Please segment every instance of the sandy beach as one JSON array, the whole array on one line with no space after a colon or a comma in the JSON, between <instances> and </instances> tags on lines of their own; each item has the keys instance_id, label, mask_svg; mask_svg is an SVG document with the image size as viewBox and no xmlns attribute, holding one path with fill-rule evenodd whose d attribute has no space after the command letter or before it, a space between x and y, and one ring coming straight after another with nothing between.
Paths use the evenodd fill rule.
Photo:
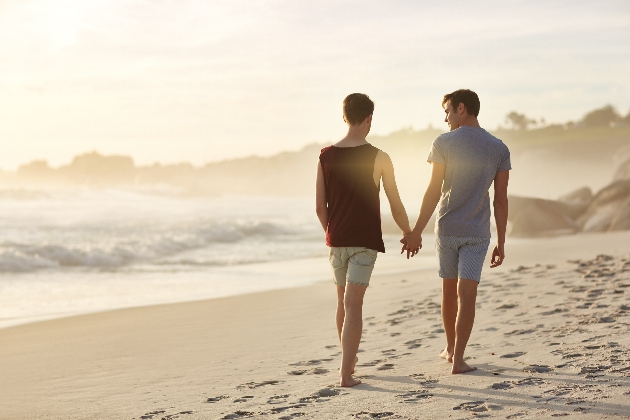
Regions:
<instances>
[{"instance_id":1,"label":"sandy beach","mask_svg":"<svg viewBox=\"0 0 630 420\"><path fill-rule=\"evenodd\" d=\"M0 330L0 419L297 419L529 418L575 416L583 419L630 417L630 232L509 241L505 265L495 270L485 269L479 292L477 317L467 352L468 362L480 368L474 373L451 376L449 365L436 356L444 344L440 313L440 282L434 270L413 271L413 261L400 260L410 268L408 273L374 277L365 299L364 334L356 373L365 383L349 390L336 387L340 353L334 326L335 292L331 283L203 301L120 310L34 323Z\"/></svg>"}]
</instances>

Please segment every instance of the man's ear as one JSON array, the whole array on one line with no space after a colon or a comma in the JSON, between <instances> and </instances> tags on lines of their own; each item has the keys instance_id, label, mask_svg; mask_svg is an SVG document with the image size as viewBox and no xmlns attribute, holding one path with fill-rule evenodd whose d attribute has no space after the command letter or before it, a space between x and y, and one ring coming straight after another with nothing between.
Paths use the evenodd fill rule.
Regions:
<instances>
[{"instance_id":1,"label":"man's ear","mask_svg":"<svg viewBox=\"0 0 630 420\"><path fill-rule=\"evenodd\" d=\"M463 102L460 102L458 105L457 111L458 113L462 113L466 111L465 104L464 106Z\"/></svg>"}]
</instances>

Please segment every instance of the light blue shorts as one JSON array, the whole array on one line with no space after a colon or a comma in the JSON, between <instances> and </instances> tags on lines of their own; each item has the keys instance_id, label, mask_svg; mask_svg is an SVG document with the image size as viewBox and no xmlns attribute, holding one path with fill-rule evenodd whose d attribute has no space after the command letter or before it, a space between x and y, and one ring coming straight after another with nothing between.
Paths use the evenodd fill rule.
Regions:
<instances>
[{"instance_id":1,"label":"light blue shorts","mask_svg":"<svg viewBox=\"0 0 630 420\"><path fill-rule=\"evenodd\" d=\"M481 273L490 242L490 238L472 237L464 237L440 235L436 235L436 247L438 259L438 268L440 277L446 279L470 279L479 282L481 277Z\"/></svg>"},{"instance_id":2,"label":"light blue shorts","mask_svg":"<svg viewBox=\"0 0 630 420\"><path fill-rule=\"evenodd\" d=\"M346 287L346 282L366 286L368 286L377 256L377 251L363 247L331 247L329 251L329 259L333 274L333 279L336 285L340 287Z\"/></svg>"}]
</instances>

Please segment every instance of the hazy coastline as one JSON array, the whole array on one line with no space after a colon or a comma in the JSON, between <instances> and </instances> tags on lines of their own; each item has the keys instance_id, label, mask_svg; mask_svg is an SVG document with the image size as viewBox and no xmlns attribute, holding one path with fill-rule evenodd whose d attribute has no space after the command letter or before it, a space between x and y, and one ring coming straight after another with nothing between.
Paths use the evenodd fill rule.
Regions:
<instances>
[{"instance_id":1,"label":"hazy coastline","mask_svg":"<svg viewBox=\"0 0 630 420\"><path fill-rule=\"evenodd\" d=\"M37 160L20 166L15 172L0 171L0 189L127 188L185 196L233 194L292 196L310 196L313 192L315 165L320 150L326 143L307 145L299 151L280 153L270 157L253 156L211 163L198 167L185 163L166 165L157 163L149 166L136 166L131 157L118 155L107 156L92 152L77 156L68 164L53 169L45 160ZM608 127L581 127L566 129L562 125L530 130L497 130L491 131L510 147L515 170L511 178L510 193L520 195L553 199L585 185L596 191L609 182L617 167L630 157L630 126ZM417 130L405 129L386 136L368 137L373 144L390 154L395 165L403 199L417 199L428 179L429 169L426 159L431 143L442 131L435 129Z\"/></svg>"}]
</instances>

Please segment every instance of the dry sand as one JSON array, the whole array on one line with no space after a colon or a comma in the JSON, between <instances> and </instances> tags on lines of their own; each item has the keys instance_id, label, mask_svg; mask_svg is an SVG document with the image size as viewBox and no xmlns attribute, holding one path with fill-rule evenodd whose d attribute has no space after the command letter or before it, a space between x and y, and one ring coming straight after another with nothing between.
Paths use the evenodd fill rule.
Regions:
<instances>
[{"instance_id":1,"label":"dry sand","mask_svg":"<svg viewBox=\"0 0 630 420\"><path fill-rule=\"evenodd\" d=\"M335 290L330 282L307 287L198 302L129 309L49 321L0 330L0 419L15 419L295 419L531 418L573 416L583 419L630 417L630 232L545 239L519 240L508 243L506 265L495 270L486 269L480 286L476 322L467 352L469 362L480 369L466 375L451 375L449 365L436 356L444 344L440 314L440 283L434 270L374 277L366 298L364 333L357 373L365 382L351 390L336 387L339 349L334 328Z\"/></svg>"}]
</instances>

